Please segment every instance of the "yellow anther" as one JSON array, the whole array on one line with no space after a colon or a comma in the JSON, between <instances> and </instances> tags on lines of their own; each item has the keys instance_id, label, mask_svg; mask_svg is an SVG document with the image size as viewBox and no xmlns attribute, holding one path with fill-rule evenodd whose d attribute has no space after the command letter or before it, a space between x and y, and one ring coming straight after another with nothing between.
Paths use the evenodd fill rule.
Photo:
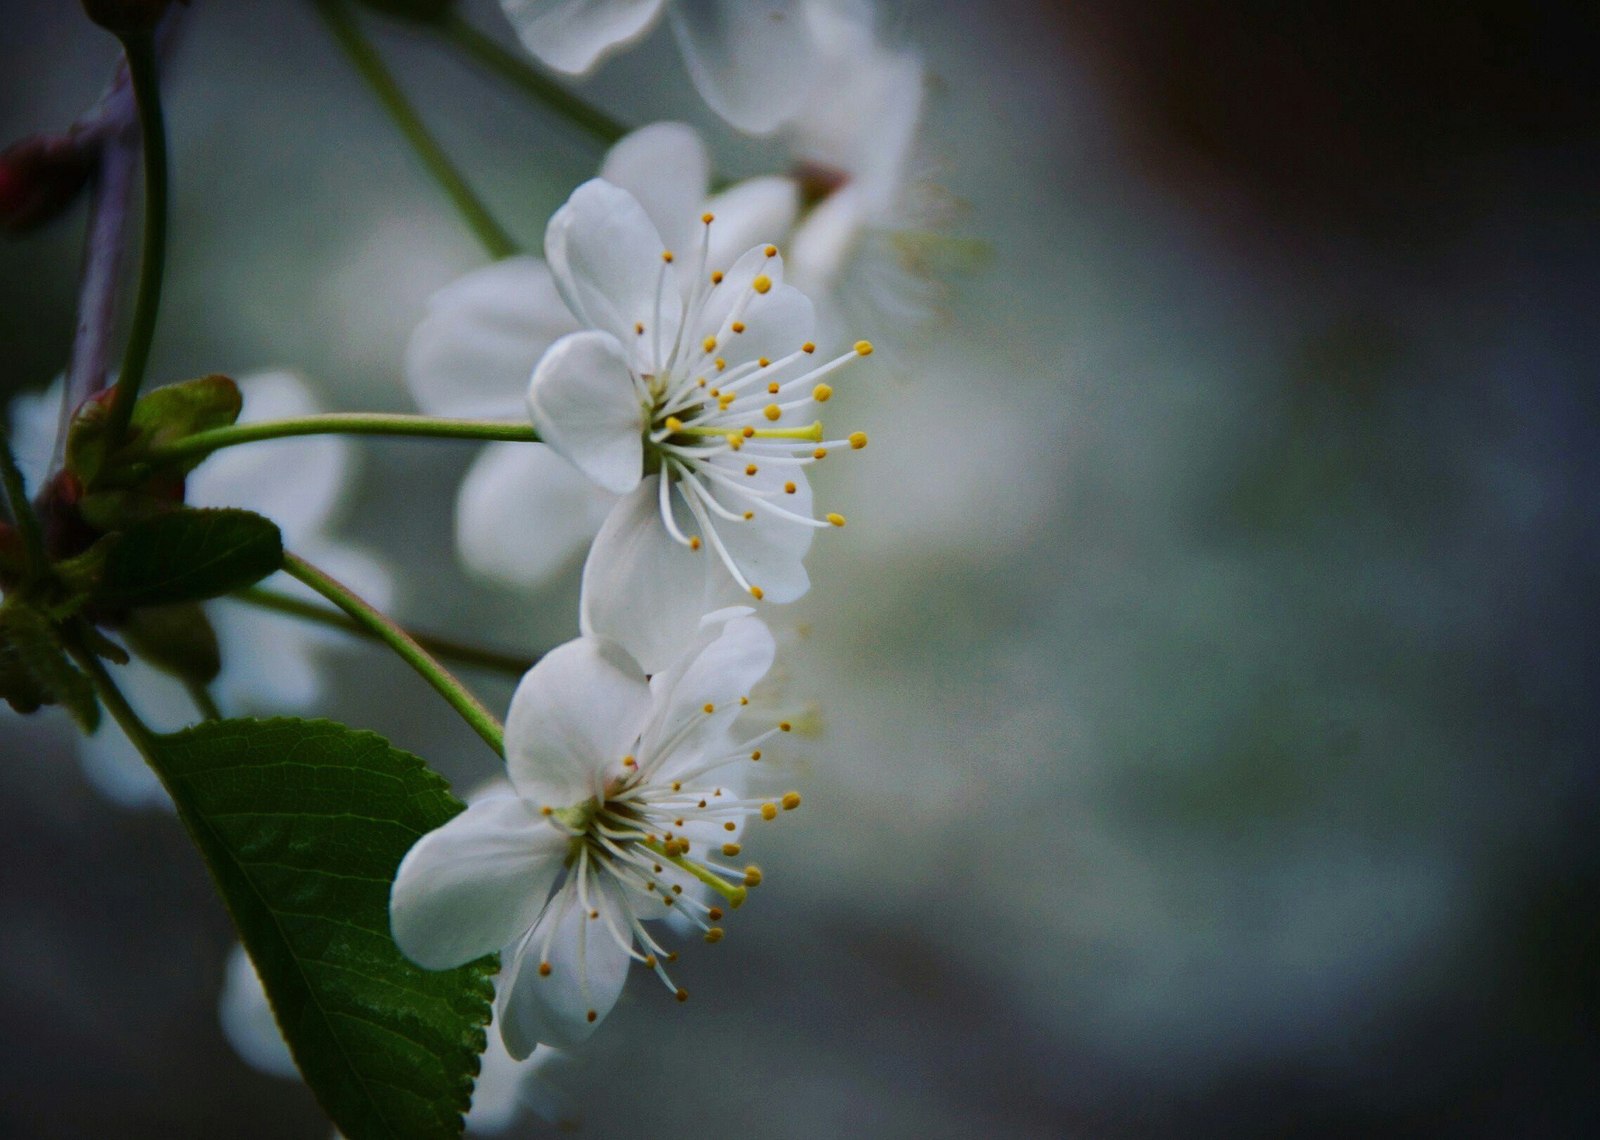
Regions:
<instances>
[{"instance_id":1,"label":"yellow anther","mask_svg":"<svg viewBox=\"0 0 1600 1140\"><path fill-rule=\"evenodd\" d=\"M778 813L778 809L776 804L769 802L761 805L760 811L761 817L765 820L769 821L774 819Z\"/></svg>"},{"instance_id":2,"label":"yellow anther","mask_svg":"<svg viewBox=\"0 0 1600 1140\"><path fill-rule=\"evenodd\" d=\"M754 887L759 885L762 881L762 873L759 867L754 865L750 865L745 868L744 885L748 887Z\"/></svg>"},{"instance_id":3,"label":"yellow anther","mask_svg":"<svg viewBox=\"0 0 1600 1140\"><path fill-rule=\"evenodd\" d=\"M759 368L765 368L770 366L771 362L769 358L761 357L757 359Z\"/></svg>"},{"instance_id":4,"label":"yellow anther","mask_svg":"<svg viewBox=\"0 0 1600 1140\"><path fill-rule=\"evenodd\" d=\"M848 438L849 443L852 449L859 450L865 448L868 442L868 438L866 433L862 431L857 431L850 434Z\"/></svg>"},{"instance_id":5,"label":"yellow anther","mask_svg":"<svg viewBox=\"0 0 1600 1140\"><path fill-rule=\"evenodd\" d=\"M710 212L702 213L702 222L708 225L714 222L715 218L714 214Z\"/></svg>"},{"instance_id":6,"label":"yellow anther","mask_svg":"<svg viewBox=\"0 0 1600 1140\"><path fill-rule=\"evenodd\" d=\"M746 696L742 696L738 699L741 706L748 706L749 702L749 698Z\"/></svg>"},{"instance_id":7,"label":"yellow anther","mask_svg":"<svg viewBox=\"0 0 1600 1140\"><path fill-rule=\"evenodd\" d=\"M756 429L752 425L747 425L741 429L741 435L745 438L751 438L755 435Z\"/></svg>"},{"instance_id":8,"label":"yellow anther","mask_svg":"<svg viewBox=\"0 0 1600 1140\"><path fill-rule=\"evenodd\" d=\"M814 353L816 349L814 342L807 341L802 346L802 351L808 354Z\"/></svg>"},{"instance_id":9,"label":"yellow anther","mask_svg":"<svg viewBox=\"0 0 1600 1140\"><path fill-rule=\"evenodd\" d=\"M540 808L540 813L544 816L549 816L553 814L553 808L547 805Z\"/></svg>"},{"instance_id":10,"label":"yellow anther","mask_svg":"<svg viewBox=\"0 0 1600 1140\"><path fill-rule=\"evenodd\" d=\"M674 259L674 254L669 250L664 250L661 255L664 262L671 263Z\"/></svg>"},{"instance_id":11,"label":"yellow anther","mask_svg":"<svg viewBox=\"0 0 1600 1140\"><path fill-rule=\"evenodd\" d=\"M769 258L777 256L778 250L775 245L768 244L763 251L765 256Z\"/></svg>"},{"instance_id":12,"label":"yellow anther","mask_svg":"<svg viewBox=\"0 0 1600 1140\"><path fill-rule=\"evenodd\" d=\"M784 488L785 493L790 494L795 494L797 490L797 486L793 481L785 483Z\"/></svg>"},{"instance_id":13,"label":"yellow anther","mask_svg":"<svg viewBox=\"0 0 1600 1140\"><path fill-rule=\"evenodd\" d=\"M697 378L696 385L702 388L706 388L708 383L707 379L705 377Z\"/></svg>"},{"instance_id":14,"label":"yellow anther","mask_svg":"<svg viewBox=\"0 0 1600 1140\"><path fill-rule=\"evenodd\" d=\"M772 281L767 275L763 274L757 276L752 282L752 288L759 294L765 294L769 292L772 286Z\"/></svg>"},{"instance_id":15,"label":"yellow anther","mask_svg":"<svg viewBox=\"0 0 1600 1140\"><path fill-rule=\"evenodd\" d=\"M624 767L631 768L636 767L637 763L636 758L632 755L627 755L622 758L622 764Z\"/></svg>"},{"instance_id":16,"label":"yellow anther","mask_svg":"<svg viewBox=\"0 0 1600 1140\"><path fill-rule=\"evenodd\" d=\"M827 402L831 397L833 393L831 386L825 383L820 383L814 388L813 397L817 402Z\"/></svg>"},{"instance_id":17,"label":"yellow anther","mask_svg":"<svg viewBox=\"0 0 1600 1140\"><path fill-rule=\"evenodd\" d=\"M729 445L732 450L737 451L742 448L745 437L740 433L727 433L726 439Z\"/></svg>"},{"instance_id":18,"label":"yellow anther","mask_svg":"<svg viewBox=\"0 0 1600 1140\"><path fill-rule=\"evenodd\" d=\"M687 991L681 988L675 991L675 998L680 1002L686 1002L689 996Z\"/></svg>"},{"instance_id":19,"label":"yellow anther","mask_svg":"<svg viewBox=\"0 0 1600 1140\"><path fill-rule=\"evenodd\" d=\"M658 963L656 957L653 955L647 955L643 961L643 965L648 969L654 969Z\"/></svg>"},{"instance_id":20,"label":"yellow anther","mask_svg":"<svg viewBox=\"0 0 1600 1140\"><path fill-rule=\"evenodd\" d=\"M854 350L861 356L866 356L871 355L874 350L872 343L866 340L859 340L854 346Z\"/></svg>"},{"instance_id":21,"label":"yellow anther","mask_svg":"<svg viewBox=\"0 0 1600 1140\"><path fill-rule=\"evenodd\" d=\"M773 381L768 384L767 390L769 394L777 394L780 390L781 386L777 381Z\"/></svg>"},{"instance_id":22,"label":"yellow anther","mask_svg":"<svg viewBox=\"0 0 1600 1140\"><path fill-rule=\"evenodd\" d=\"M846 519L842 514L836 513L828 513L825 517L830 524L836 527L843 527L846 523Z\"/></svg>"},{"instance_id":23,"label":"yellow anther","mask_svg":"<svg viewBox=\"0 0 1600 1140\"><path fill-rule=\"evenodd\" d=\"M703 350L707 352L713 351L716 347L717 343L715 336L707 336L703 342Z\"/></svg>"},{"instance_id":24,"label":"yellow anther","mask_svg":"<svg viewBox=\"0 0 1600 1140\"><path fill-rule=\"evenodd\" d=\"M707 714L711 714L715 711L715 707L713 703L708 703L703 706L703 712Z\"/></svg>"},{"instance_id":25,"label":"yellow anther","mask_svg":"<svg viewBox=\"0 0 1600 1140\"><path fill-rule=\"evenodd\" d=\"M718 398L719 410L726 410L737 397L735 393L725 393Z\"/></svg>"},{"instance_id":26,"label":"yellow anther","mask_svg":"<svg viewBox=\"0 0 1600 1140\"><path fill-rule=\"evenodd\" d=\"M732 831L736 830L736 825L732 820L724 823L724 829L728 831Z\"/></svg>"},{"instance_id":27,"label":"yellow anther","mask_svg":"<svg viewBox=\"0 0 1600 1140\"><path fill-rule=\"evenodd\" d=\"M748 476L755 476L758 472L758 465L751 463L745 469L745 474Z\"/></svg>"},{"instance_id":28,"label":"yellow anther","mask_svg":"<svg viewBox=\"0 0 1600 1140\"><path fill-rule=\"evenodd\" d=\"M704 940L708 943L715 943L720 941L724 936L724 932L723 928L714 926L708 929L704 936Z\"/></svg>"},{"instance_id":29,"label":"yellow anther","mask_svg":"<svg viewBox=\"0 0 1600 1140\"><path fill-rule=\"evenodd\" d=\"M764 592L761 587L754 585L750 587L750 594L757 600L762 600L764 597Z\"/></svg>"},{"instance_id":30,"label":"yellow anther","mask_svg":"<svg viewBox=\"0 0 1600 1140\"><path fill-rule=\"evenodd\" d=\"M746 324L741 321L736 321L731 324L731 331L736 334L742 334L746 329Z\"/></svg>"},{"instance_id":31,"label":"yellow anther","mask_svg":"<svg viewBox=\"0 0 1600 1140\"><path fill-rule=\"evenodd\" d=\"M791 811L799 807L801 803L801 795L797 792L791 791L785 793L781 799L782 807L787 811Z\"/></svg>"},{"instance_id":32,"label":"yellow anther","mask_svg":"<svg viewBox=\"0 0 1600 1140\"><path fill-rule=\"evenodd\" d=\"M592 1023L597 1020L597 1010L591 1009L587 1011L586 1017L588 1022Z\"/></svg>"},{"instance_id":33,"label":"yellow anther","mask_svg":"<svg viewBox=\"0 0 1600 1140\"><path fill-rule=\"evenodd\" d=\"M751 521L754 517L754 510L748 510L743 513L743 519L746 521Z\"/></svg>"},{"instance_id":34,"label":"yellow anther","mask_svg":"<svg viewBox=\"0 0 1600 1140\"><path fill-rule=\"evenodd\" d=\"M634 329L637 335L641 335L645 332L645 325L641 322L635 322Z\"/></svg>"},{"instance_id":35,"label":"yellow anther","mask_svg":"<svg viewBox=\"0 0 1600 1140\"><path fill-rule=\"evenodd\" d=\"M758 749L751 751L750 758L753 761L760 761L762 757L762 752Z\"/></svg>"},{"instance_id":36,"label":"yellow anther","mask_svg":"<svg viewBox=\"0 0 1600 1140\"><path fill-rule=\"evenodd\" d=\"M765 418L770 421L775 421L779 419L782 413L781 408L775 404L770 404L762 410Z\"/></svg>"},{"instance_id":37,"label":"yellow anther","mask_svg":"<svg viewBox=\"0 0 1600 1140\"><path fill-rule=\"evenodd\" d=\"M818 447L820 448L815 449L813 453L813 458L819 460L825 458L827 454L827 449Z\"/></svg>"},{"instance_id":38,"label":"yellow anther","mask_svg":"<svg viewBox=\"0 0 1600 1140\"><path fill-rule=\"evenodd\" d=\"M588 918L591 920L597 920L599 917L599 913L598 909L590 909L588 913Z\"/></svg>"},{"instance_id":39,"label":"yellow anther","mask_svg":"<svg viewBox=\"0 0 1600 1140\"><path fill-rule=\"evenodd\" d=\"M791 722L785 721L781 721L777 726L781 731L786 733L791 732L793 727Z\"/></svg>"},{"instance_id":40,"label":"yellow anther","mask_svg":"<svg viewBox=\"0 0 1600 1140\"><path fill-rule=\"evenodd\" d=\"M724 278L723 272L719 270L712 272L710 276L711 283L714 285L720 284Z\"/></svg>"},{"instance_id":41,"label":"yellow anther","mask_svg":"<svg viewBox=\"0 0 1600 1140\"><path fill-rule=\"evenodd\" d=\"M724 913L720 907L713 906L708 908L708 916L712 922L720 921L723 917Z\"/></svg>"},{"instance_id":42,"label":"yellow anther","mask_svg":"<svg viewBox=\"0 0 1600 1140\"><path fill-rule=\"evenodd\" d=\"M708 395L713 398L718 398L721 394L721 390L718 388L709 388Z\"/></svg>"},{"instance_id":43,"label":"yellow anther","mask_svg":"<svg viewBox=\"0 0 1600 1140\"><path fill-rule=\"evenodd\" d=\"M681 790L681 781L673 781L670 786L673 791L676 792Z\"/></svg>"},{"instance_id":44,"label":"yellow anther","mask_svg":"<svg viewBox=\"0 0 1600 1140\"><path fill-rule=\"evenodd\" d=\"M725 370L727 363L725 359L720 357L715 359L714 363L717 370L720 371Z\"/></svg>"},{"instance_id":45,"label":"yellow anther","mask_svg":"<svg viewBox=\"0 0 1600 1140\"><path fill-rule=\"evenodd\" d=\"M684 425L680 419L674 416L668 416L664 424L665 428L670 432L676 433L681 431Z\"/></svg>"},{"instance_id":46,"label":"yellow anther","mask_svg":"<svg viewBox=\"0 0 1600 1140\"><path fill-rule=\"evenodd\" d=\"M689 541L689 546L692 551L697 551L701 549L702 545L702 539L698 536L690 536Z\"/></svg>"},{"instance_id":47,"label":"yellow anther","mask_svg":"<svg viewBox=\"0 0 1600 1140\"><path fill-rule=\"evenodd\" d=\"M551 973L551 964L547 961L539 963L538 972L541 977L548 977Z\"/></svg>"},{"instance_id":48,"label":"yellow anther","mask_svg":"<svg viewBox=\"0 0 1600 1140\"><path fill-rule=\"evenodd\" d=\"M725 857L735 857L740 854L742 849L740 844L731 842L722 845L722 852Z\"/></svg>"}]
</instances>

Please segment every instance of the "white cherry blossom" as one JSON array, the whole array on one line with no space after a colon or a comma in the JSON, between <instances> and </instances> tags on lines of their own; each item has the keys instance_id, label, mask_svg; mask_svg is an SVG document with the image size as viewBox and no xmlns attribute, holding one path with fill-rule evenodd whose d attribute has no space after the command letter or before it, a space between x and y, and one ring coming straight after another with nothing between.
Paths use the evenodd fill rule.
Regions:
<instances>
[{"instance_id":1,"label":"white cherry blossom","mask_svg":"<svg viewBox=\"0 0 1600 1140\"><path fill-rule=\"evenodd\" d=\"M585 330L561 338L541 358L527 391L528 415L544 441L596 485L618 496L585 562L580 619L584 632L616 639L652 673L667 660L703 613L740 595L791 602L810 587L803 561L816 529L845 524L838 512L815 518L805 469L837 448L862 448L868 440L863 432L828 441L817 413L834 392L827 379L873 350L865 340L833 358L816 359L812 303L782 279L783 262L775 245L752 246L724 270L711 260L714 213L702 214L699 239L683 256L668 248L643 208L624 190L598 178L582 185L550 220L545 250L557 288Z\"/></svg>"},{"instance_id":2,"label":"white cherry blossom","mask_svg":"<svg viewBox=\"0 0 1600 1140\"><path fill-rule=\"evenodd\" d=\"M707 615L685 652L651 678L615 643L584 637L551 651L525 676L514 695L506 725L506 759L512 794L484 798L416 844L400 864L391 895L391 924L400 949L425 968L447 969L496 950L503 952L496 1019L512 1057L525 1057L540 1043L569 1047L585 1040L618 999L632 961L654 972L680 1000L686 998L665 969L677 956L663 947L644 923L676 912L711 943L722 939L723 906L737 907L760 878L758 869L728 864L741 854L740 831L751 814L770 819L800 803L796 792L775 799L747 798L743 776L760 757L762 744L786 724L741 741L734 727L748 694L773 663L773 637L748 609L733 608Z\"/></svg>"},{"instance_id":3,"label":"white cherry blossom","mask_svg":"<svg viewBox=\"0 0 1600 1140\"><path fill-rule=\"evenodd\" d=\"M702 97L717 114L739 129L759 134L769 132L792 115L812 81L813 41L792 0L500 0L507 17L528 50L549 67L573 75L587 73L607 55L644 37L665 9L689 73Z\"/></svg>"},{"instance_id":4,"label":"white cherry blossom","mask_svg":"<svg viewBox=\"0 0 1600 1140\"><path fill-rule=\"evenodd\" d=\"M521 255L474 270L433 295L408 347L404 368L413 396L423 412L442 416L506 418L523 416L529 377L543 353L559 338L582 327L562 300L544 260ZM616 499L542 445L502 443L485 446L472 465L458 493L455 521L458 552L469 569L504 585L527 588L540 585L586 550ZM665 122L635 130L607 152L600 176L630 191L673 248L687 248L705 211L718 218L710 258L720 265L769 235L787 231L798 207L798 186L789 178L755 177L711 195L710 158L698 134L685 124Z\"/></svg>"}]
</instances>

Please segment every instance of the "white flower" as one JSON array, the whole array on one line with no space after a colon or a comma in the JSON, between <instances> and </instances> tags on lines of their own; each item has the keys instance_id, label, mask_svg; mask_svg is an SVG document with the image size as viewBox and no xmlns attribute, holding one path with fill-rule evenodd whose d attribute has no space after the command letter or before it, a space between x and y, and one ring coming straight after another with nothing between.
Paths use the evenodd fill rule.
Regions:
<instances>
[{"instance_id":1,"label":"white flower","mask_svg":"<svg viewBox=\"0 0 1600 1140\"><path fill-rule=\"evenodd\" d=\"M859 0L806 0L801 11L812 42L817 79L786 125L785 134L809 207L789 240L791 281L807 293L855 312L863 302L892 319L908 321L922 317L929 285L916 262L924 206L907 175L922 116L925 88L924 66L916 51L886 45L876 33L872 6Z\"/></svg>"},{"instance_id":2,"label":"white flower","mask_svg":"<svg viewBox=\"0 0 1600 1140\"><path fill-rule=\"evenodd\" d=\"M739 833L748 814L771 817L800 803L794 792L775 802L744 797L742 774L772 731L740 742L733 731L744 698L771 666L774 649L770 632L744 608L708 614L686 653L650 679L617 645L587 637L554 649L525 676L513 698L506 728L506 761L514 794L481 800L415 845L400 865L391 896L391 924L400 949L425 968L445 969L497 950L503 953L496 1017L512 1057L524 1057L540 1042L566 1047L583 1041L617 1001L632 961L642 962L683 1000L664 967L673 958L642 923L677 912L713 942L722 938L720 902L737 907L760 872L723 865L740 854Z\"/></svg>"},{"instance_id":3,"label":"white flower","mask_svg":"<svg viewBox=\"0 0 1600 1140\"><path fill-rule=\"evenodd\" d=\"M334 436L306 436L253 443L219 451L188 476L185 495L189 505L242 507L262 513L280 525L286 546L326 569L380 607L387 605L391 590L389 570L369 554L334 538L329 529L347 482L354 455L350 441ZM347 635L224 599L206 606L222 651L223 669L210 688L225 712L302 709L314 703L322 688L320 653L328 644L349 640ZM92 736L78 738L85 774L99 791L122 806L171 806L164 789L125 735L109 720ZM114 670L116 681L148 724L160 731L173 730L196 719L195 705L181 681L138 659ZM292 374L274 371L240 379L244 402L240 423L299 416L319 410L304 382ZM15 400L13 412L29 465L25 472L31 490L46 476L61 396L60 380L44 393ZM268 582L273 588L309 600L320 600L297 582L280 574Z\"/></svg>"},{"instance_id":4,"label":"white flower","mask_svg":"<svg viewBox=\"0 0 1600 1140\"><path fill-rule=\"evenodd\" d=\"M797 17L795 0L501 0L504 11L526 48L548 66L570 74L586 73L610 52L638 40L651 29L664 7L694 84L712 109L738 129L760 134L770 131L792 115L811 82L813 45L804 22Z\"/></svg>"},{"instance_id":5,"label":"white flower","mask_svg":"<svg viewBox=\"0 0 1600 1140\"><path fill-rule=\"evenodd\" d=\"M541 356L559 337L582 328L561 299L547 266L541 259L521 255L472 271L435 294L407 349L405 376L421 410L440 416L506 418L524 416L528 379ZM502 443L484 447L459 490L456 515L457 548L468 568L505 585L536 587L586 549L617 499L541 445ZM798 207L798 189L789 179L756 177L709 197L710 161L699 135L681 123L657 123L629 134L607 153L600 176L632 193L661 232L686 248L703 212L714 212L718 221L710 256L721 265L769 234L785 232Z\"/></svg>"},{"instance_id":6,"label":"white flower","mask_svg":"<svg viewBox=\"0 0 1600 1140\"><path fill-rule=\"evenodd\" d=\"M868 341L818 365L810 300L782 281L782 261L774 245L752 247L724 270L710 260L714 214L702 215L699 240L681 260L664 242L642 207L625 191L598 178L582 185L550 220L545 249L557 289L586 330L561 338L541 358L528 389L528 412L542 439L594 483L618 496L585 562L580 618L583 631L619 641L651 673L662 667L702 614L742 594L783 603L799 598L810 585L803 564L815 528L845 525L837 512L815 519L805 469L835 448L866 446L865 433L826 441L816 413L833 393L825 378L873 350Z\"/></svg>"}]
</instances>

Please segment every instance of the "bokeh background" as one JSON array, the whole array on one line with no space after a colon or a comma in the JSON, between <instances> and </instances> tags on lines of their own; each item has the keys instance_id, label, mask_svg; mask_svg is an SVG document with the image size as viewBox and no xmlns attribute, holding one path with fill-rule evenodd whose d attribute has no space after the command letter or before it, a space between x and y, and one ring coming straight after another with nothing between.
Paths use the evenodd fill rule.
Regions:
<instances>
[{"instance_id":1,"label":"bokeh background","mask_svg":"<svg viewBox=\"0 0 1600 1140\"><path fill-rule=\"evenodd\" d=\"M565 1085L591 1135L1007 1137L1332 1134L1575 1135L1594 1119L1600 944L1596 685L1600 81L1584 50L1600 20L1585 6L1032 2L950 5L905 0L888 26L925 52L933 80L920 170L943 201L942 319L904 335L871 379L852 378L846 411L875 444L824 476L853 525L819 543L788 664L795 694L821 710L793 776L807 807L758 837L767 882L721 946L684 955L685 1007L639 976ZM481 256L303 4L194 3L168 79L176 187L171 274L152 378L293 366L336 408L408 410L399 359L426 297ZM230 927L172 816L114 808L83 782L65 717L0 720L0 1135L24 1137L323 1137L327 1127L303 1087L254 1073L224 1043L215 1015ZM448 514L470 447L366 440L342 529L396 567L399 614L411 623L534 651L574 633L575 583L528 596L472 582L453 563ZM384 26L378 38L432 124L514 234L535 247L549 213L598 163L598 149L427 40ZM96 97L116 54L73 4L4 0L0 54L0 140L63 125ZM41 388L61 369L72 332L82 208L44 231L0 243L0 381L5 393ZM355 646L329 655L326 711L422 754L464 788L493 770L479 743L399 664ZM676 116L707 125L722 169L755 173L772 153L715 128L662 33L585 85L623 119ZM504 32L494 4L468 3L482 26ZM510 685L473 678L492 706Z\"/></svg>"}]
</instances>

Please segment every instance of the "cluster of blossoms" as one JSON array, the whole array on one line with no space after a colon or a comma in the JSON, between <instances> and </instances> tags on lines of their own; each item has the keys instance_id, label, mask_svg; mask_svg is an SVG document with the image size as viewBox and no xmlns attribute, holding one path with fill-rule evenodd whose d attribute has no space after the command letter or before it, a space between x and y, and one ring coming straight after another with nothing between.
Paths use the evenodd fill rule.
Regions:
<instances>
[{"instance_id":1,"label":"cluster of blossoms","mask_svg":"<svg viewBox=\"0 0 1600 1140\"><path fill-rule=\"evenodd\" d=\"M804 596L811 583L804 563L816 534L845 526L844 514L815 505L809 469L831 455L866 448L866 432L823 427L837 384L874 352L871 342L842 334L847 320L916 316L920 288L907 283L908 165L924 98L921 60L880 40L866 0L502 0L510 24L543 64L576 75L643 34L664 11L698 90L734 128L783 140L790 168L712 189L712 163L701 135L684 123L655 123L622 136L547 224L542 258L514 254L466 275L432 297L405 354L407 384L427 417L521 422L483 449L461 486L456 511L457 552L469 568L511 587L535 587L583 555L577 638L548 652L520 677L503 732L504 777L409 849L394 876L388 909L394 942L417 966L442 971L499 952L495 1044L486 1056L475 1125L490 1132L511 1118L520 1063L582 1044L617 1001L634 962L685 999L669 968L677 957L653 920L715 943L762 873L743 859L743 827L799 807L800 793L761 794L755 778L770 742L793 725L759 710L777 647L759 612ZM356 589L347 598L380 611L392 596L390 568L328 533L351 458L348 441L286 430L266 445L222 451L178 480L176 503L246 509L275 521L284 541ZM175 729L211 701L255 711L306 708L317 695L317 648L330 634L286 625L235 597L208 603L201 622L240 652L202 683L135 659L118 674L133 716L155 732ZM268 1072L293 1073L255 973L241 950L231 967L222 1020L242 1055ZM36 488L59 481L67 400L60 385L13 405L22 480ZM170 803L132 743L104 728L82 746L92 782L124 805ZM291 373L271 373L241 379L244 428L315 418L310 391ZM243 599L283 611L339 598L301 573ZM140 16L143 35L167 7Z\"/></svg>"}]
</instances>

